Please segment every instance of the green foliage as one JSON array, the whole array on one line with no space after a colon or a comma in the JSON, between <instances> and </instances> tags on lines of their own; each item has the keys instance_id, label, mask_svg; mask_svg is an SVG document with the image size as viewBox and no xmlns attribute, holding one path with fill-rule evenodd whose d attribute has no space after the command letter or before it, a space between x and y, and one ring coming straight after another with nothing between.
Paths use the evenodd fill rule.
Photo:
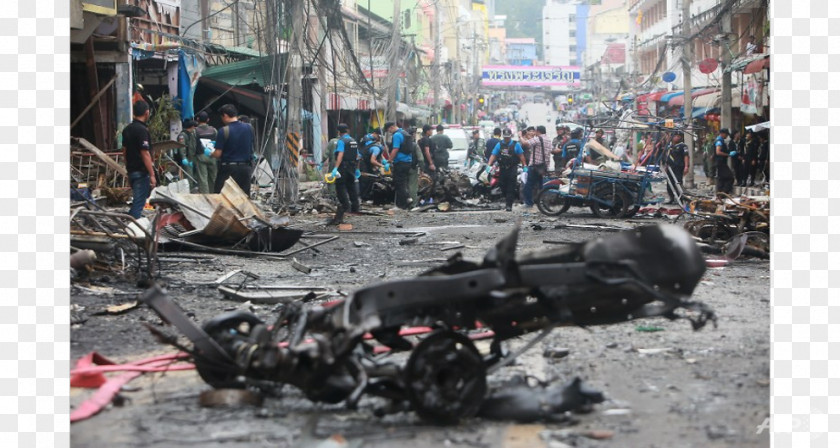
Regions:
<instances>
[{"instance_id":1,"label":"green foliage","mask_svg":"<svg viewBox=\"0 0 840 448\"><path fill-rule=\"evenodd\" d=\"M501 15L506 15L507 19L505 25L507 38L535 38L537 45L537 56L542 59L543 26L542 19L542 10L545 3L544 0L519 0L514 2L496 2L496 14Z\"/></svg>"},{"instance_id":2,"label":"green foliage","mask_svg":"<svg viewBox=\"0 0 840 448\"><path fill-rule=\"evenodd\" d=\"M151 107L153 112L147 124L152 137L153 142L171 140L170 129L170 121L180 121L180 111L177 109L179 100L173 101L169 95L164 94L156 100L152 99Z\"/></svg>"}]
</instances>

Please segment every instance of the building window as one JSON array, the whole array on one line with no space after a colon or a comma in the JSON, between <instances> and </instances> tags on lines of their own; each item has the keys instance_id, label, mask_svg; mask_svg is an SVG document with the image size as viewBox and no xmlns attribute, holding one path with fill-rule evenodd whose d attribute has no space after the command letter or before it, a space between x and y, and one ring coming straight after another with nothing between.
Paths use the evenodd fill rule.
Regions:
<instances>
[{"instance_id":1,"label":"building window","mask_svg":"<svg viewBox=\"0 0 840 448\"><path fill-rule=\"evenodd\" d=\"M570 53L572 53L576 54L577 50L576 46L570 46L569 49Z\"/></svg>"},{"instance_id":2,"label":"building window","mask_svg":"<svg viewBox=\"0 0 840 448\"><path fill-rule=\"evenodd\" d=\"M570 30L569 33L569 37L576 37L576 30Z\"/></svg>"},{"instance_id":3,"label":"building window","mask_svg":"<svg viewBox=\"0 0 840 448\"><path fill-rule=\"evenodd\" d=\"M576 22L576 15L572 14L570 14L569 17L569 22Z\"/></svg>"}]
</instances>

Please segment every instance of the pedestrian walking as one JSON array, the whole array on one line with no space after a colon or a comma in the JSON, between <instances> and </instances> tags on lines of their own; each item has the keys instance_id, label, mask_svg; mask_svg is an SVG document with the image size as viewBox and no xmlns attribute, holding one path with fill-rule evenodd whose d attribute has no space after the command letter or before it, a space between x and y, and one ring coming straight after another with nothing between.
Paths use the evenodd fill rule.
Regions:
<instances>
[{"instance_id":1,"label":"pedestrian walking","mask_svg":"<svg viewBox=\"0 0 840 448\"><path fill-rule=\"evenodd\" d=\"M517 172L517 167L520 163L525 167L526 161L523 150L520 144L512 140L513 133L508 128L502 132L503 140L495 146L488 163L487 171L498 159L499 163L499 180L500 186L505 195L506 207L506 211L511 211L516 194Z\"/></svg>"},{"instance_id":2,"label":"pedestrian walking","mask_svg":"<svg viewBox=\"0 0 840 448\"><path fill-rule=\"evenodd\" d=\"M151 155L152 149L151 136L147 126L147 122L150 116L149 104L141 100L135 102L132 107L133 121L122 130L122 150L126 163L126 169L132 189L132 203L128 214L136 219L141 217L142 210L151 192L156 185L156 177Z\"/></svg>"},{"instance_id":3,"label":"pedestrian walking","mask_svg":"<svg viewBox=\"0 0 840 448\"><path fill-rule=\"evenodd\" d=\"M214 150L205 149L205 153L219 160L219 168L214 187L214 193L220 193L227 179L232 178L248 197L250 196L251 184L251 166L253 155L254 134L251 125L239 121L236 107L231 104L226 104L219 109L222 121L226 125L219 130Z\"/></svg>"}]
</instances>

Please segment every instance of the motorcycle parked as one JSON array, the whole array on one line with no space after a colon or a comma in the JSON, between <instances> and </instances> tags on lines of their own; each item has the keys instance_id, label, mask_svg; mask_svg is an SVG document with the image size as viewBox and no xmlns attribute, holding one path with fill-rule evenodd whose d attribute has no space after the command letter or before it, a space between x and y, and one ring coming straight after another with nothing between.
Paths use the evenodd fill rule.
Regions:
<instances>
[{"instance_id":1,"label":"motorcycle parked","mask_svg":"<svg viewBox=\"0 0 840 448\"><path fill-rule=\"evenodd\" d=\"M498 165L491 166L488 174L487 168L487 163L479 156L475 155L471 157L471 163L466 172L472 186L471 195L474 198L481 198L492 202L504 199L504 193L501 188L499 180L499 169ZM521 188L520 182L517 182L516 189L516 197L519 197L519 192ZM519 173L521 175L521 168ZM517 178L522 177L518 175Z\"/></svg>"}]
</instances>

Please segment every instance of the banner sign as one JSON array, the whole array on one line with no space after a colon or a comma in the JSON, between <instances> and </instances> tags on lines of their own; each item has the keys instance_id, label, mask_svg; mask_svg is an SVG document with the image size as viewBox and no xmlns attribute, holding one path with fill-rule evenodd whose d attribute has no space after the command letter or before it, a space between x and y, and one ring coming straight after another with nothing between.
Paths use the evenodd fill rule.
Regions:
<instances>
[{"instance_id":1,"label":"banner sign","mask_svg":"<svg viewBox=\"0 0 840 448\"><path fill-rule=\"evenodd\" d=\"M482 70L482 85L487 86L580 86L580 67L576 66L484 66Z\"/></svg>"}]
</instances>

